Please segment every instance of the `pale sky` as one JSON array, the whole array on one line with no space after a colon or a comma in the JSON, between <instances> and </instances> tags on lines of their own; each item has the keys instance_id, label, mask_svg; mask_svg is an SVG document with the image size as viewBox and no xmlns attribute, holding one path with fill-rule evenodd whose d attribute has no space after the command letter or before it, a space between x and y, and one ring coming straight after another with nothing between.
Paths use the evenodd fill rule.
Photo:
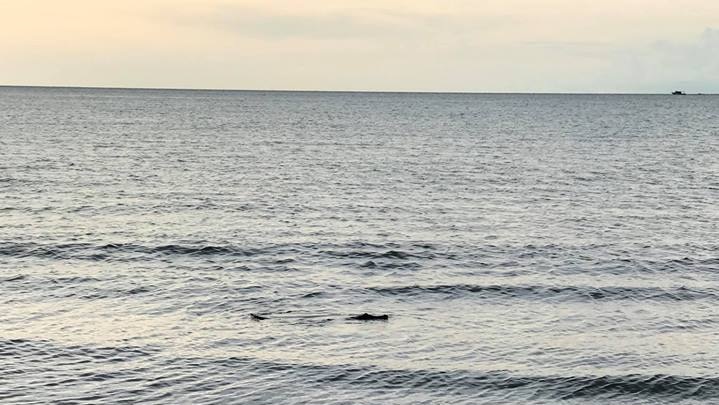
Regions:
<instances>
[{"instance_id":1,"label":"pale sky","mask_svg":"<svg viewBox=\"0 0 719 405\"><path fill-rule=\"evenodd\" d=\"M326 90L513 92L665 92L678 89L694 92L719 92L719 0L383 0L307 1L283 0L0 0L0 84L132 87Z\"/></svg>"}]
</instances>

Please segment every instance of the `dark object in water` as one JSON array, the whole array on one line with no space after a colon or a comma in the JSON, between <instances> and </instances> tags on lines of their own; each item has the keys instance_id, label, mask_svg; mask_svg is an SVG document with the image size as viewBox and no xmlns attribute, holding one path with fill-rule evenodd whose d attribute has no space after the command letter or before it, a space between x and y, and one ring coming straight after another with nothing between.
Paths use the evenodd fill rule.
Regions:
<instances>
[{"instance_id":1,"label":"dark object in water","mask_svg":"<svg viewBox=\"0 0 719 405\"><path fill-rule=\"evenodd\" d=\"M673 90L672 95L686 95L686 93L682 91L676 90L678 91L674 91Z\"/></svg>"},{"instance_id":2,"label":"dark object in water","mask_svg":"<svg viewBox=\"0 0 719 405\"><path fill-rule=\"evenodd\" d=\"M389 320L389 316L385 314L386 315L372 315L367 313L363 313L363 314L355 316L353 316L347 319L355 320L366 321Z\"/></svg>"},{"instance_id":3,"label":"dark object in water","mask_svg":"<svg viewBox=\"0 0 719 405\"><path fill-rule=\"evenodd\" d=\"M364 314L348 317L350 318L346 318L350 320L369 321L385 321L389 319L389 315L373 315L366 313L362 313ZM270 319L267 317L263 316L252 313L250 313L250 318L255 321L260 321ZM313 317L311 316L304 316L307 317ZM330 318L326 320L331 320Z\"/></svg>"}]
</instances>

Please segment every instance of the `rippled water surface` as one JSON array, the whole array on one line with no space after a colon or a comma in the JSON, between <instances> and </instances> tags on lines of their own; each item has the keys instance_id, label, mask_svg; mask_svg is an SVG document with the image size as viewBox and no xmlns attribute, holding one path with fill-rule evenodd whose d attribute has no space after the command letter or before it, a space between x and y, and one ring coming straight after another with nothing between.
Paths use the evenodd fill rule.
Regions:
<instances>
[{"instance_id":1,"label":"rippled water surface","mask_svg":"<svg viewBox=\"0 0 719 405\"><path fill-rule=\"evenodd\" d=\"M66 403L463 404L713 404L719 395L719 96L506 95L236 92L0 88L0 403ZM390 315L389 321L363 322L346 319L364 312ZM253 322L250 312L268 318Z\"/></svg>"}]
</instances>

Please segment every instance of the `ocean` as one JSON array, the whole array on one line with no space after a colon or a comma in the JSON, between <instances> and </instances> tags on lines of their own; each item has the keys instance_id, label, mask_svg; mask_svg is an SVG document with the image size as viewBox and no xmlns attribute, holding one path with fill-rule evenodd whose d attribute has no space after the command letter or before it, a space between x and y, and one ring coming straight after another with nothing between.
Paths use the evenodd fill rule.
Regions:
<instances>
[{"instance_id":1,"label":"ocean","mask_svg":"<svg viewBox=\"0 0 719 405\"><path fill-rule=\"evenodd\" d=\"M576 404L715 404L719 396L719 96L348 93L92 89L2 87L0 94L0 402L4 404ZM363 313L390 316L387 321L359 321L348 318Z\"/></svg>"}]
</instances>

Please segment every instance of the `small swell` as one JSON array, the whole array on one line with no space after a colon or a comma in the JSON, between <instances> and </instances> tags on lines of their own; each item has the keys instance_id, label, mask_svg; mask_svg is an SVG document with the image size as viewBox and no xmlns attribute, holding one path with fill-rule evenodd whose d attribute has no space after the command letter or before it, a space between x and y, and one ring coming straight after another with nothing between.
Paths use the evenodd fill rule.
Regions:
<instances>
[{"instance_id":1,"label":"small swell","mask_svg":"<svg viewBox=\"0 0 719 405\"><path fill-rule=\"evenodd\" d=\"M239 249L234 247L222 246L186 246L173 244L150 247L132 244L110 244L98 247L101 250L111 252L138 253L148 254L181 255L194 255L198 256L213 255L252 255L253 252Z\"/></svg>"},{"instance_id":2,"label":"small swell","mask_svg":"<svg viewBox=\"0 0 719 405\"><path fill-rule=\"evenodd\" d=\"M31 243L5 243L0 245L0 256L5 256L23 258L42 258L63 260L71 259L97 261L112 260L133 260L133 258L124 257L120 255L135 255L160 256L170 255L191 256L207 256L214 255L237 256L250 256L258 253L251 249L243 249L231 246L185 246L176 244L155 246L146 246L134 244L116 244L96 245L85 243L46 245Z\"/></svg>"},{"instance_id":3,"label":"small swell","mask_svg":"<svg viewBox=\"0 0 719 405\"><path fill-rule=\"evenodd\" d=\"M262 260L269 260L276 265L287 265L297 261L296 256L311 260L342 259L363 259L363 263L344 263L350 266L385 269L421 267L421 261L441 258L445 260L451 260L455 257L451 255L438 255L430 245L408 245L406 249L399 249L398 245L391 243L381 245L353 242L342 244L294 244L272 245L261 247L243 247L234 245L178 244L169 244L153 246L131 243L115 243L99 245L88 243L42 244L29 243L0 243L0 256L23 258L35 258L57 260L120 261L138 261L169 257L209 257L213 256L230 258L263 256Z\"/></svg>"},{"instance_id":4,"label":"small swell","mask_svg":"<svg viewBox=\"0 0 719 405\"><path fill-rule=\"evenodd\" d=\"M11 356L21 358L33 357L39 361L43 358L54 360L61 358L78 358L87 357L98 360L105 360L109 362L115 362L123 359L127 360L135 358L148 356L156 352L157 350L131 346L107 347L79 346L61 346L45 340L9 339L7 340L0 340L0 356Z\"/></svg>"},{"instance_id":5,"label":"small swell","mask_svg":"<svg viewBox=\"0 0 719 405\"><path fill-rule=\"evenodd\" d=\"M330 250L324 250L319 253L330 256L344 258L357 258L380 259L388 259L407 260L411 258L427 258L425 255L396 250L378 251L372 251L352 250L348 251Z\"/></svg>"},{"instance_id":6,"label":"small swell","mask_svg":"<svg viewBox=\"0 0 719 405\"><path fill-rule=\"evenodd\" d=\"M132 283L122 285L120 280L114 279L102 279L93 277L71 276L51 277L33 276L29 277L22 275L0 280L0 284L6 284L2 287L15 294L18 298L22 296L28 299L35 300L42 298L74 298L88 300L115 298L127 298L141 294L156 293L155 289L150 286L137 285Z\"/></svg>"},{"instance_id":7,"label":"small swell","mask_svg":"<svg viewBox=\"0 0 719 405\"><path fill-rule=\"evenodd\" d=\"M650 403L674 403L685 400L713 400L719 397L719 378L665 374L583 375L523 375L500 371L484 371L386 368L351 364L317 364L262 360L245 357L175 357L150 347L121 347L62 346L46 341L16 340L0 340L0 356L6 364L6 383L0 392L7 388L19 397L28 399L27 376L40 377L42 388L53 389L61 382L86 396L108 401L120 394L134 398L139 402L156 394L159 388L170 389L179 395L179 402L186 402L182 396L202 386L210 370L214 381L234 381L246 379L254 384L251 389L301 385L312 389L351 389L371 395L379 389L399 395L420 391L429 398L496 398L497 402L511 394L514 403L530 403L552 401L601 399L622 402L643 400ZM218 392L209 386L203 393L226 396L243 394L244 384ZM47 367L54 362L64 363L62 368ZM111 385L98 386L88 383L103 382Z\"/></svg>"},{"instance_id":8,"label":"small swell","mask_svg":"<svg viewBox=\"0 0 719 405\"><path fill-rule=\"evenodd\" d=\"M250 259L267 271L291 271L302 264L339 266L376 272L427 269L468 269L478 274L483 271L504 276L541 272L550 265L556 274L593 274L612 275L701 273L713 278L719 259L715 257L676 257L650 261L603 254L598 257L590 252L602 246L587 246L587 252L579 251L577 247L566 247L553 245L535 246L484 245L480 246L439 246L417 243L389 243L378 244L359 242L325 243L289 243L246 246L199 241L194 242L150 245L135 243L112 243L108 244L72 243L45 244L25 242L0 242L0 257L57 260L79 260L95 262L135 262L182 259L208 258L233 262L246 262ZM613 296L620 294L610 289L587 289L586 295L601 299L606 295ZM680 298L697 294L679 290L670 293Z\"/></svg>"},{"instance_id":9,"label":"small swell","mask_svg":"<svg viewBox=\"0 0 719 405\"><path fill-rule=\"evenodd\" d=\"M383 287L372 287L367 290L389 296L424 296L430 294L438 294L457 298L468 295L488 299L505 298L528 299L552 299L585 301L590 300L644 300L677 301L707 299L719 299L719 292L712 290L701 290L682 287L665 289L649 287L598 287L576 286L549 286L473 285L461 284L459 285L413 286Z\"/></svg>"},{"instance_id":10,"label":"small swell","mask_svg":"<svg viewBox=\"0 0 719 405\"><path fill-rule=\"evenodd\" d=\"M24 275L16 275L6 278L0 279L0 283L9 282L13 282L25 280L28 277Z\"/></svg>"},{"instance_id":11,"label":"small swell","mask_svg":"<svg viewBox=\"0 0 719 405\"><path fill-rule=\"evenodd\" d=\"M393 262L389 262L369 260L359 265L359 267L363 268L372 269L382 269L386 270L397 269L415 269L420 268L423 266L418 263L413 261Z\"/></svg>"},{"instance_id":12,"label":"small swell","mask_svg":"<svg viewBox=\"0 0 719 405\"><path fill-rule=\"evenodd\" d=\"M295 375L302 379L303 383L324 386L328 384L344 384L351 387L390 390L418 389L449 395L454 394L474 396L495 391L511 391L513 395L532 399L543 398L557 400L630 397L678 401L686 399L705 399L716 398L719 394L719 378L658 374L636 374L601 376L586 375L568 376L529 376L515 375L502 371L477 372L465 371L444 371L420 369L414 370L387 369L373 366L293 364L265 361L243 358L228 358L214 361L211 365L232 369L251 367L257 372L270 374L277 373L284 376Z\"/></svg>"}]
</instances>

